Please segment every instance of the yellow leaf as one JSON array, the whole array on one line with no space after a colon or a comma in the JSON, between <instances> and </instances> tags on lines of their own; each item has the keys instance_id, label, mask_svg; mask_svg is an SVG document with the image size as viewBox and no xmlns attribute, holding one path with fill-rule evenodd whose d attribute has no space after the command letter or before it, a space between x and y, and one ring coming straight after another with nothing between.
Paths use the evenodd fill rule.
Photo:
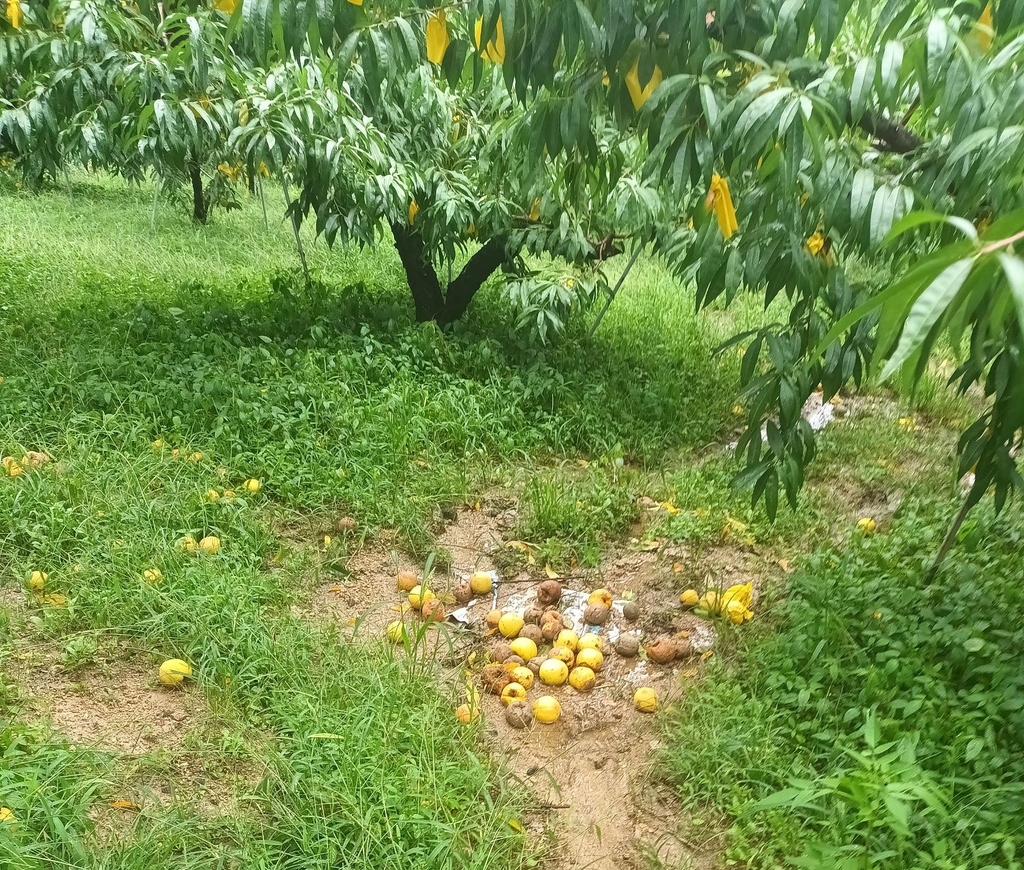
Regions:
<instances>
[{"instance_id":1,"label":"yellow leaf","mask_svg":"<svg viewBox=\"0 0 1024 870\"><path fill-rule=\"evenodd\" d=\"M547 576L551 579L558 579L560 575L555 571L548 565L545 565L545 572Z\"/></svg>"},{"instance_id":2,"label":"yellow leaf","mask_svg":"<svg viewBox=\"0 0 1024 870\"><path fill-rule=\"evenodd\" d=\"M711 184L705 202L705 206L708 211L714 210L720 229L724 238L728 239L738 228L737 218L727 181L717 174L713 174Z\"/></svg>"},{"instance_id":3,"label":"yellow leaf","mask_svg":"<svg viewBox=\"0 0 1024 870\"><path fill-rule=\"evenodd\" d=\"M412 225L414 224L415 218L419 211L419 207L414 198L410 203L408 209L408 216L409 224Z\"/></svg>"},{"instance_id":4,"label":"yellow leaf","mask_svg":"<svg viewBox=\"0 0 1024 870\"><path fill-rule=\"evenodd\" d=\"M726 522L723 528L723 536L729 536L732 532L742 533L748 528L746 524L734 518L727 516Z\"/></svg>"},{"instance_id":5,"label":"yellow leaf","mask_svg":"<svg viewBox=\"0 0 1024 870\"><path fill-rule=\"evenodd\" d=\"M497 20L494 38L488 42L485 50L481 51L481 55L494 63L503 64L505 57L505 45L502 19L500 15ZM481 40L483 25L483 17L476 19L474 30L474 41L477 48L481 49Z\"/></svg>"},{"instance_id":6,"label":"yellow leaf","mask_svg":"<svg viewBox=\"0 0 1024 870\"><path fill-rule=\"evenodd\" d=\"M21 28L23 16L20 0L7 0L7 16L11 23L12 28L17 30Z\"/></svg>"},{"instance_id":7,"label":"yellow leaf","mask_svg":"<svg viewBox=\"0 0 1024 870\"><path fill-rule=\"evenodd\" d=\"M660 505L665 511L671 515L676 515L681 513L681 509L675 506L671 501L660 503Z\"/></svg>"},{"instance_id":8,"label":"yellow leaf","mask_svg":"<svg viewBox=\"0 0 1024 870\"><path fill-rule=\"evenodd\" d=\"M535 198L532 203L529 215L530 221L537 222L540 218L540 198Z\"/></svg>"},{"instance_id":9,"label":"yellow leaf","mask_svg":"<svg viewBox=\"0 0 1024 870\"><path fill-rule=\"evenodd\" d=\"M343 591L343 587L338 586L334 586L329 588L328 591L332 593L336 593L341 592Z\"/></svg>"},{"instance_id":10,"label":"yellow leaf","mask_svg":"<svg viewBox=\"0 0 1024 870\"><path fill-rule=\"evenodd\" d=\"M363 0L349 0L347 1L353 5L360 6L364 5L363 4Z\"/></svg>"},{"instance_id":11,"label":"yellow leaf","mask_svg":"<svg viewBox=\"0 0 1024 870\"><path fill-rule=\"evenodd\" d=\"M980 50L983 54L988 52L992 45L994 32L991 3L988 3L983 10L974 28L976 42Z\"/></svg>"},{"instance_id":12,"label":"yellow leaf","mask_svg":"<svg viewBox=\"0 0 1024 870\"><path fill-rule=\"evenodd\" d=\"M234 13L237 4L235 0L214 0L213 5L213 10L224 12L230 15Z\"/></svg>"},{"instance_id":13,"label":"yellow leaf","mask_svg":"<svg viewBox=\"0 0 1024 870\"><path fill-rule=\"evenodd\" d=\"M710 649L706 651L701 655L701 661L707 661L713 655L714 651Z\"/></svg>"},{"instance_id":14,"label":"yellow leaf","mask_svg":"<svg viewBox=\"0 0 1024 870\"><path fill-rule=\"evenodd\" d=\"M515 819L509 819L508 823L511 828L519 833L526 833L523 827L519 821Z\"/></svg>"},{"instance_id":15,"label":"yellow leaf","mask_svg":"<svg viewBox=\"0 0 1024 870\"><path fill-rule=\"evenodd\" d=\"M625 80L629 94L635 110L639 111L662 81L662 73L659 66L655 66L650 78L642 88L639 79L639 57L633 66L625 76Z\"/></svg>"},{"instance_id":16,"label":"yellow leaf","mask_svg":"<svg viewBox=\"0 0 1024 870\"><path fill-rule=\"evenodd\" d=\"M806 240L805 245L806 249L813 255L817 255L821 250L825 243L825 239L820 232L815 232Z\"/></svg>"},{"instance_id":17,"label":"yellow leaf","mask_svg":"<svg viewBox=\"0 0 1024 870\"><path fill-rule=\"evenodd\" d=\"M309 739L343 739L342 735L331 733L322 732L320 733L314 733L309 735Z\"/></svg>"},{"instance_id":18,"label":"yellow leaf","mask_svg":"<svg viewBox=\"0 0 1024 870\"><path fill-rule=\"evenodd\" d=\"M109 804L111 808L122 809L138 810L141 808L136 803L126 800L116 800Z\"/></svg>"},{"instance_id":19,"label":"yellow leaf","mask_svg":"<svg viewBox=\"0 0 1024 870\"><path fill-rule=\"evenodd\" d=\"M444 57L450 43L446 20L446 11L442 9L429 17L426 26L426 48L427 58L429 62L439 65L443 62Z\"/></svg>"},{"instance_id":20,"label":"yellow leaf","mask_svg":"<svg viewBox=\"0 0 1024 870\"><path fill-rule=\"evenodd\" d=\"M743 609L748 609L752 602L752 583L749 582L745 584L736 584L730 587L723 593L722 598L721 607L726 608L734 601L739 603Z\"/></svg>"}]
</instances>

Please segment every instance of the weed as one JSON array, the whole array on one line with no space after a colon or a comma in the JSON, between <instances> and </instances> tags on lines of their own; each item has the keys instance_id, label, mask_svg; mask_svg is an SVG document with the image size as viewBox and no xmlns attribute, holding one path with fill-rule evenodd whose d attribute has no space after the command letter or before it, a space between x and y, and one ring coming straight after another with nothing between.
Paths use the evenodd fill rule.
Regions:
<instances>
[{"instance_id":1,"label":"weed","mask_svg":"<svg viewBox=\"0 0 1024 870\"><path fill-rule=\"evenodd\" d=\"M576 563L594 567L600 560L602 544L607 540L623 535L637 518L638 512L634 495L619 472L610 472L599 464L583 475L536 477L527 482L520 504L520 524L516 535L538 546L535 558L555 567L567 568Z\"/></svg>"}]
</instances>

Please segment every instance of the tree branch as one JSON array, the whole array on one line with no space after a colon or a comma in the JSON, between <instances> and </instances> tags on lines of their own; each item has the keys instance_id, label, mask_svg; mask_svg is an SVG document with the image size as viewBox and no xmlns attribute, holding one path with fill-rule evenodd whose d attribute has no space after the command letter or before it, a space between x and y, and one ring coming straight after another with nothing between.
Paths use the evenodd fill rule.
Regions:
<instances>
[{"instance_id":1,"label":"tree branch","mask_svg":"<svg viewBox=\"0 0 1024 870\"><path fill-rule=\"evenodd\" d=\"M923 146L923 140L912 131L904 125L878 115L869 109L862 116L857 123L859 127L877 139L876 147L883 151L899 154L908 154Z\"/></svg>"},{"instance_id":2,"label":"tree branch","mask_svg":"<svg viewBox=\"0 0 1024 870\"><path fill-rule=\"evenodd\" d=\"M465 313L479 288L506 258L506 239L502 237L491 238L469 260L458 275L443 292L435 269L425 249L422 235L411 227L396 222L391 225L396 247L402 262L413 297L417 322L435 321L442 327L450 325Z\"/></svg>"},{"instance_id":3,"label":"tree branch","mask_svg":"<svg viewBox=\"0 0 1024 870\"><path fill-rule=\"evenodd\" d=\"M443 307L435 318L439 325L444 327L458 319L464 314L478 289L506 258L506 240L501 236L489 240L473 255L447 289L447 297Z\"/></svg>"}]
</instances>

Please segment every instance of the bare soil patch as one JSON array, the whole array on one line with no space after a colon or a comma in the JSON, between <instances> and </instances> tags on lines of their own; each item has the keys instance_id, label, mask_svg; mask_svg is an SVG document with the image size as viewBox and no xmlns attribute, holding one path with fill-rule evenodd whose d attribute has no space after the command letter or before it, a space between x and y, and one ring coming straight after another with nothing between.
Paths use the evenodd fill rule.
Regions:
<instances>
[{"instance_id":1,"label":"bare soil patch","mask_svg":"<svg viewBox=\"0 0 1024 870\"><path fill-rule=\"evenodd\" d=\"M313 618L334 622L343 636L376 639L382 636L388 623L402 617L402 596L397 592L396 579L399 571L410 570L422 575L423 565L413 560L401 550L395 536L384 532L379 538L350 556L346 565L346 576L323 582L314 590L310 604L310 614ZM510 526L507 512L491 508L468 508L457 512L437 538L438 551L443 555L433 573L429 586L450 610L456 607L451 589L476 571L494 571L501 556L505 533ZM533 581L526 574L498 586L498 606L512 595L519 584ZM476 599L468 608L472 619L483 618L492 607L492 596Z\"/></svg>"},{"instance_id":2,"label":"bare soil patch","mask_svg":"<svg viewBox=\"0 0 1024 870\"><path fill-rule=\"evenodd\" d=\"M626 591L636 593L641 615L635 623L626 622L614 607L612 620L599 631L605 638L605 662L594 691L583 695L568 686L548 687L536 683L527 696L531 701L545 693L558 698L563 715L554 725L534 724L529 730L516 730L506 723L500 698L483 693L481 701L491 748L506 758L515 774L530 787L537 800L537 812L530 825L537 832L547 830L557 844L544 865L551 868L640 868L650 866L653 858L666 867L714 867L718 855L704 852L685 837L685 822L672 790L651 783L650 758L661 742L652 717L634 710L632 698L637 687L654 687L661 707L682 703L686 685L699 678L705 657L714 651L715 627L679 607L678 593L688 585L726 587L735 583L753 582L756 596L766 576L780 571L770 560L748 549L729 546L695 550L673 547L642 551L626 549L605 559L600 568L564 581L567 588L585 591L606 587L617 597ZM644 657L624 658L614 653L610 640L622 631L638 634L643 642L660 637L688 638L694 648L692 656L668 665L658 665ZM485 649L499 640L491 637Z\"/></svg>"},{"instance_id":3,"label":"bare soil patch","mask_svg":"<svg viewBox=\"0 0 1024 870\"><path fill-rule=\"evenodd\" d=\"M188 683L173 689L160 686L156 667L143 652L131 654L124 646L109 646L98 651L94 663L70 670L61 664L59 649L34 643L11 657L10 675L25 689L27 710L35 717L46 719L72 743L135 756L156 749L179 749L196 721L206 711L201 691Z\"/></svg>"},{"instance_id":4,"label":"bare soil patch","mask_svg":"<svg viewBox=\"0 0 1024 870\"><path fill-rule=\"evenodd\" d=\"M480 702L487 745L532 792L536 806L523 823L531 833L554 843L544 867L570 870L649 867L653 857L665 867L711 867L718 859L689 842L679 824L684 821L671 790L651 783L650 755L660 745L654 717L635 711L631 697L640 685L655 688L662 707L681 701L687 683L699 678L705 656L714 649L715 626L679 607L679 592L685 588L727 587L735 583L753 582L755 601L768 577L782 573L774 559L740 543L698 548L642 544L636 540L611 552L598 568L560 578L565 589L584 593L607 587L620 602L609 623L601 628L606 659L594 691L583 695L568 686L546 687L537 682L527 693L530 702L547 693L558 698L563 711L558 723L517 730L507 724L499 697L481 691ZM514 523L514 508L507 500L457 511L437 537L438 550L447 556L433 577L432 588L448 606L449 618L435 635L441 662L451 666L452 681L461 692L466 658L475 651L474 668L480 668L501 637L487 627L486 616L493 608L522 610L535 599L535 589L545 578L536 565L520 571L506 545ZM399 569L423 570L384 536L348 559L348 580L321 584L313 595L309 616L334 622L348 636L380 640L389 621L402 618L416 623L395 583ZM693 644L692 656L660 666L642 656L625 659L614 652L612 642L621 630L638 634L643 642L659 637L686 638ZM481 569L500 579L492 594L476 597L462 612L463 622L451 619L453 586ZM622 616L620 595L635 593L640 609L640 619L629 624Z\"/></svg>"}]
</instances>

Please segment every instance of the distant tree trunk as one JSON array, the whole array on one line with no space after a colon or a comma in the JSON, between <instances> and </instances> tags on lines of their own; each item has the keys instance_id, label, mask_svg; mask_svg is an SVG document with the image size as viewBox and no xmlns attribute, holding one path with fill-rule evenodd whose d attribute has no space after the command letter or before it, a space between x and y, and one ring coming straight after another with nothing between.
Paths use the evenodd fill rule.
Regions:
<instances>
[{"instance_id":1,"label":"distant tree trunk","mask_svg":"<svg viewBox=\"0 0 1024 870\"><path fill-rule=\"evenodd\" d=\"M193 219L204 225L207 221L208 215L208 204L204 195L203 184L199 164L196 160L189 163L189 171L193 193Z\"/></svg>"},{"instance_id":2,"label":"distant tree trunk","mask_svg":"<svg viewBox=\"0 0 1024 870\"><path fill-rule=\"evenodd\" d=\"M489 240L474 254L444 292L432 263L425 249L422 236L412 228L395 222L392 227L396 247L405 270L414 302L417 322L434 321L444 328L464 315L477 291L506 258L505 240L500 238Z\"/></svg>"}]
</instances>

